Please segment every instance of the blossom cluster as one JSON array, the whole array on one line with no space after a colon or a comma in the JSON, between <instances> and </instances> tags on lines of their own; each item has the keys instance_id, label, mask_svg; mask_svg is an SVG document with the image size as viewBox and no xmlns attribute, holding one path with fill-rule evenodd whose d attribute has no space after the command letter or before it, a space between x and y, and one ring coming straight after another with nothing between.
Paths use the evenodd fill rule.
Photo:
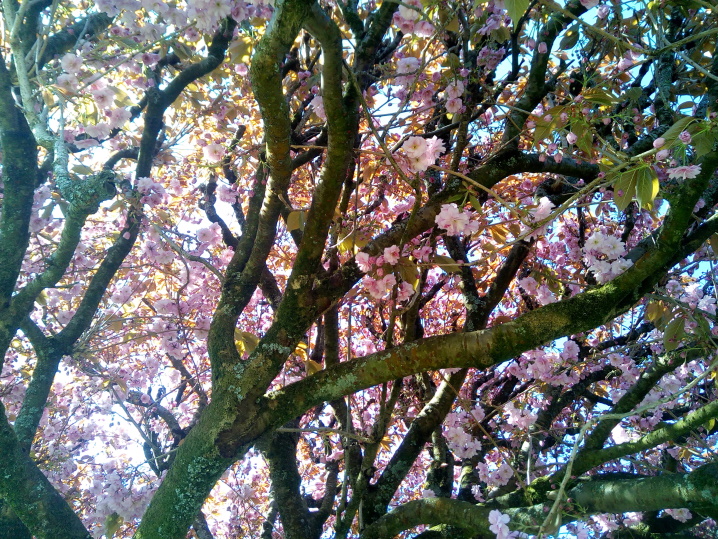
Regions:
<instances>
[{"instance_id":1,"label":"blossom cluster","mask_svg":"<svg viewBox=\"0 0 718 539\"><path fill-rule=\"evenodd\" d=\"M409 160L409 165L414 172L423 172L437 160L445 151L445 147L443 141L435 136L427 138L412 136L405 141L403 148Z\"/></svg>"},{"instance_id":2,"label":"blossom cluster","mask_svg":"<svg viewBox=\"0 0 718 539\"><path fill-rule=\"evenodd\" d=\"M445 423L444 434L448 446L454 455L460 459L466 459L471 458L477 454L481 449L481 442L473 437L465 428L471 425L469 414L462 412L455 412L447 415ZM483 414L482 410L476 409L473 414L476 421L483 419Z\"/></svg>"},{"instance_id":3,"label":"blossom cluster","mask_svg":"<svg viewBox=\"0 0 718 539\"><path fill-rule=\"evenodd\" d=\"M323 98L320 94L316 94L311 101L310 104L315 114L322 120L326 121L327 117L324 107Z\"/></svg>"},{"instance_id":4,"label":"blossom cluster","mask_svg":"<svg viewBox=\"0 0 718 539\"><path fill-rule=\"evenodd\" d=\"M504 2L497 2L479 3L475 3L474 15L478 18L482 18L488 14L483 25L478 30L479 35L488 35L497 30L503 27L511 27L510 18L507 17L504 7Z\"/></svg>"},{"instance_id":5,"label":"blossom cluster","mask_svg":"<svg viewBox=\"0 0 718 539\"><path fill-rule=\"evenodd\" d=\"M540 305L547 305L555 302L557 298L547 285L546 283L539 284L534 277L529 276L518 280L518 284L521 289L536 299Z\"/></svg>"},{"instance_id":6,"label":"blossom cluster","mask_svg":"<svg viewBox=\"0 0 718 539\"><path fill-rule=\"evenodd\" d=\"M684 508L680 509L666 509L662 512L672 517L680 522L686 522L692 518L692 513L687 509Z\"/></svg>"},{"instance_id":7,"label":"blossom cluster","mask_svg":"<svg viewBox=\"0 0 718 539\"><path fill-rule=\"evenodd\" d=\"M692 310L697 309L712 314L716 314L716 298L710 295L706 295L703 289L699 283L695 282L685 285L672 278L666 285L666 289L672 297L679 299L686 304Z\"/></svg>"},{"instance_id":8,"label":"blossom cluster","mask_svg":"<svg viewBox=\"0 0 718 539\"><path fill-rule=\"evenodd\" d=\"M506 49L502 47L498 49L493 49L489 47L483 47L479 52L476 60L478 65L484 65L486 69L490 71L496 68L506 54Z\"/></svg>"},{"instance_id":9,"label":"blossom cluster","mask_svg":"<svg viewBox=\"0 0 718 539\"><path fill-rule=\"evenodd\" d=\"M220 162L223 158L226 152L225 148L222 144L216 143L210 143L203 147L203 154L205 159L209 162L215 163Z\"/></svg>"},{"instance_id":10,"label":"blossom cluster","mask_svg":"<svg viewBox=\"0 0 718 539\"><path fill-rule=\"evenodd\" d=\"M525 352L518 358L518 362L512 363L508 368L508 372L519 379L526 380L534 379L555 386L569 386L577 382L580 377L579 371L568 367L574 362L578 354L578 346L572 341L567 341L564 345L564 350L560 354L546 349L538 349ZM535 421L535 415L527 410L517 410L514 405L507 405L503 410L509 414L509 424L515 425L520 428L524 428Z\"/></svg>"},{"instance_id":11,"label":"blossom cluster","mask_svg":"<svg viewBox=\"0 0 718 539\"><path fill-rule=\"evenodd\" d=\"M364 285L367 292L373 299L380 300L390 293L397 286L397 294L396 299L400 302L408 300L414 294L414 287L409 283L405 281L398 283L394 273L387 273L387 271L393 271L395 266L399 263L401 256L401 252L398 246L394 245L384 249L383 254L377 257L371 257L367 253L361 252L356 255L356 263L360 270L367 273L371 273L374 275L366 275L363 280Z\"/></svg>"},{"instance_id":12,"label":"blossom cluster","mask_svg":"<svg viewBox=\"0 0 718 539\"><path fill-rule=\"evenodd\" d=\"M506 485L513 476L514 472L507 462L503 462L498 466L494 468L490 468L486 462L477 464L477 469L481 481L486 483L490 487L500 487Z\"/></svg>"},{"instance_id":13,"label":"blossom cluster","mask_svg":"<svg viewBox=\"0 0 718 539\"><path fill-rule=\"evenodd\" d=\"M464 92L464 83L460 80L455 80L447 84L444 94L446 99L446 108L447 112L453 114L461 112L463 106L463 102L461 98Z\"/></svg>"},{"instance_id":14,"label":"blossom cluster","mask_svg":"<svg viewBox=\"0 0 718 539\"><path fill-rule=\"evenodd\" d=\"M655 155L655 162L660 163L669 159L671 153L670 146L685 146L692 144L693 140L691 132L684 130L678 136L672 145L666 147L667 141L664 137L660 137L654 140L653 147L658 150ZM701 173L701 165L687 165L685 164L679 165L674 158L669 161L670 167L664 171L657 165L657 170L661 173L665 174L670 179L684 180L696 178Z\"/></svg>"},{"instance_id":15,"label":"blossom cluster","mask_svg":"<svg viewBox=\"0 0 718 539\"><path fill-rule=\"evenodd\" d=\"M688 179L692 179L698 176L701 170L700 165L684 165L675 167L666 170L669 178L683 180Z\"/></svg>"},{"instance_id":16,"label":"blossom cluster","mask_svg":"<svg viewBox=\"0 0 718 539\"><path fill-rule=\"evenodd\" d=\"M531 220L535 223L539 223L547 219L551 214L555 206L548 197L541 197L538 205L530 210ZM537 238L545 232L545 226L540 226L527 233L527 239L532 239ZM528 231L526 227L522 227L524 228L523 232L525 233Z\"/></svg>"},{"instance_id":17,"label":"blossom cluster","mask_svg":"<svg viewBox=\"0 0 718 539\"><path fill-rule=\"evenodd\" d=\"M166 196L166 192L164 187L161 183L157 182L150 178L146 177L137 178L136 187L138 192L142 195L140 201L141 203L150 207L155 207L163 202Z\"/></svg>"},{"instance_id":18,"label":"blossom cluster","mask_svg":"<svg viewBox=\"0 0 718 539\"><path fill-rule=\"evenodd\" d=\"M621 274L633 264L629 259L622 258L626 251L624 243L618 238L600 231L596 231L587 239L584 248L584 255L588 268L594 275L598 283L604 283Z\"/></svg>"},{"instance_id":19,"label":"blossom cluster","mask_svg":"<svg viewBox=\"0 0 718 539\"><path fill-rule=\"evenodd\" d=\"M508 424L516 426L522 429L526 429L536 421L537 415L525 409L517 408L514 402L510 402L504 406L504 412L508 415L507 420Z\"/></svg>"},{"instance_id":20,"label":"blossom cluster","mask_svg":"<svg viewBox=\"0 0 718 539\"><path fill-rule=\"evenodd\" d=\"M489 516L490 530L495 533L497 539L507 539L519 536L517 532L512 532L508 527L508 523L510 519L509 515L504 514L497 510L491 510Z\"/></svg>"},{"instance_id":21,"label":"blossom cluster","mask_svg":"<svg viewBox=\"0 0 718 539\"><path fill-rule=\"evenodd\" d=\"M396 72L397 74L396 83L405 88L411 85L415 80L421 64L418 58L412 56L408 56L399 59L397 62Z\"/></svg>"},{"instance_id":22,"label":"blossom cluster","mask_svg":"<svg viewBox=\"0 0 718 539\"><path fill-rule=\"evenodd\" d=\"M421 0L408 0L400 5L398 10L393 14L393 23L405 34L413 34L423 37L430 37L435 31L434 26L429 22L425 20L419 20L424 9Z\"/></svg>"},{"instance_id":23,"label":"blossom cluster","mask_svg":"<svg viewBox=\"0 0 718 539\"><path fill-rule=\"evenodd\" d=\"M460 211L456 204L452 203L448 204L442 204L440 213L436 217L435 221L437 226L447 231L450 236L465 235L469 235L478 232L479 227L479 223L475 221L471 221L469 213Z\"/></svg>"}]
</instances>

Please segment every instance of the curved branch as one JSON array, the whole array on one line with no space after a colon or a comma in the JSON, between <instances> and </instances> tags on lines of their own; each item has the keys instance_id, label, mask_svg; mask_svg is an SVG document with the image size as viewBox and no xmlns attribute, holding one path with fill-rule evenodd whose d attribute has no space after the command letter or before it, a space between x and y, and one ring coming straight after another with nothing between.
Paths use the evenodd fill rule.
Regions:
<instances>
[{"instance_id":1,"label":"curved branch","mask_svg":"<svg viewBox=\"0 0 718 539\"><path fill-rule=\"evenodd\" d=\"M262 399L264 421L257 421L258 432L267 427L268 423L283 422L324 401L331 401L344 395L388 381L424 371L466 367L487 368L561 337L595 328L630 309L644 289L652 287L657 280L669 267L676 252L680 250L682 233L692 217L692 208L718 163L718 154L705 160L706 168L694 182L685 184L675 198L655 248L645 255L623 274L602 286L532 311L512 321L488 329L468 333L436 336L342 363L269 394ZM229 448L236 443L229 429L225 438Z\"/></svg>"},{"instance_id":2,"label":"curved branch","mask_svg":"<svg viewBox=\"0 0 718 539\"><path fill-rule=\"evenodd\" d=\"M608 513L621 513L633 511L654 511L673 508L688 508L713 517L718 513L718 463L710 463L686 474L668 474L652 477L643 477L635 479L604 480L600 476L581 483L567 493L582 514Z\"/></svg>"},{"instance_id":3,"label":"curved branch","mask_svg":"<svg viewBox=\"0 0 718 539\"><path fill-rule=\"evenodd\" d=\"M112 19L104 13L95 13L89 15L85 18L78 20L73 24L50 36L45 42L43 52L37 62L37 69L41 69L45 64L57 56L67 52L75 47L80 39L87 37L93 37L99 34L108 28L112 22Z\"/></svg>"},{"instance_id":4,"label":"curved branch","mask_svg":"<svg viewBox=\"0 0 718 539\"><path fill-rule=\"evenodd\" d=\"M13 509L15 513L38 539L91 539L91 536L72 509L32 460L22 449L13 429L7 421L4 406L0 405L0 451L4 457L0 461L0 495Z\"/></svg>"},{"instance_id":5,"label":"curved branch","mask_svg":"<svg viewBox=\"0 0 718 539\"><path fill-rule=\"evenodd\" d=\"M274 14L254 52L250 74L251 85L263 119L266 151L262 158L267 160L260 168L258 174L270 173L266 188L261 182L251 202L242 236L227 269L225 285L209 330L208 345L214 383L222 379L235 380L243 375L248 364L242 362L234 344L233 336L238 317L251 298L266 265L266 259L274 242L277 222L284 205L283 194L288 189L292 173L290 153L291 143L291 123L288 104L282 89L281 66L310 10L313 0L276 2Z\"/></svg>"},{"instance_id":6,"label":"curved branch","mask_svg":"<svg viewBox=\"0 0 718 539\"><path fill-rule=\"evenodd\" d=\"M688 474L666 474L661 476L612 479L599 476L587 480L568 492L573 502L569 517L564 519L563 523L584 516L600 513L622 513L630 511L651 511L673 508L688 508L707 515L715 515L718 505L718 464L712 463L703 466ZM431 498L408 502L398 507L364 530L361 539L383 539L422 524L433 525L448 523L473 535L493 536L488 519L491 508L457 500L442 498ZM528 507L501 510L510 517L510 527L529 533L538 531L544 515L544 503Z\"/></svg>"},{"instance_id":7,"label":"curved branch","mask_svg":"<svg viewBox=\"0 0 718 539\"><path fill-rule=\"evenodd\" d=\"M480 534L488 537L496 535L490 531L488 519L491 508L477 506L468 502L447 498L441 498L437 497L411 501L396 508L365 529L361 535L361 539L383 539L394 536L401 532L422 524L431 525L436 525L450 522L454 526L472 535Z\"/></svg>"},{"instance_id":8,"label":"curved branch","mask_svg":"<svg viewBox=\"0 0 718 539\"><path fill-rule=\"evenodd\" d=\"M312 524L308 507L301 494L301 484L302 480L297 467L296 454L297 445L299 438L298 434L293 432L279 432L272 435L265 449L265 455L269 464L271 487L273 497L277 501L279 513L287 539L311 539L318 536L317 530ZM299 422L294 422L292 426L296 426Z\"/></svg>"}]
</instances>

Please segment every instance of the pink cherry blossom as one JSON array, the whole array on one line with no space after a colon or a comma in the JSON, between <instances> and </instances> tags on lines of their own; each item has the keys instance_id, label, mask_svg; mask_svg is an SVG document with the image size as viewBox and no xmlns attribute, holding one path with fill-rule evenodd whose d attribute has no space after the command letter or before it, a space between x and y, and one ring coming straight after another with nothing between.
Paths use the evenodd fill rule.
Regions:
<instances>
[{"instance_id":1,"label":"pink cherry blossom","mask_svg":"<svg viewBox=\"0 0 718 539\"><path fill-rule=\"evenodd\" d=\"M446 88L445 93L448 99L452 99L461 97L465 89L464 84L461 80L454 80L448 84Z\"/></svg>"},{"instance_id":2,"label":"pink cherry blossom","mask_svg":"<svg viewBox=\"0 0 718 539\"><path fill-rule=\"evenodd\" d=\"M446 109L448 113L454 114L460 112L463 105L462 99L458 98L452 98L447 101L446 105Z\"/></svg>"},{"instance_id":3,"label":"pink cherry blossom","mask_svg":"<svg viewBox=\"0 0 718 539\"><path fill-rule=\"evenodd\" d=\"M380 279L375 279L369 276L364 276L364 284L367 291L373 299L379 300L386 296L396 284L396 279L393 274L389 274Z\"/></svg>"},{"instance_id":4,"label":"pink cherry blossom","mask_svg":"<svg viewBox=\"0 0 718 539\"><path fill-rule=\"evenodd\" d=\"M221 160L224 156L226 151L223 145L216 143L211 143L203 148L203 153L206 160L212 162L217 162Z\"/></svg>"},{"instance_id":5,"label":"pink cherry blossom","mask_svg":"<svg viewBox=\"0 0 718 539\"><path fill-rule=\"evenodd\" d=\"M119 128L123 126L131 117L131 112L123 108L112 109L108 115L109 119L109 124L111 128Z\"/></svg>"},{"instance_id":6,"label":"pink cherry blossom","mask_svg":"<svg viewBox=\"0 0 718 539\"><path fill-rule=\"evenodd\" d=\"M531 210L531 214L534 222L538 222L542 221L548 217L551 213L555 205L546 197L541 197L537 208Z\"/></svg>"},{"instance_id":7,"label":"pink cherry blossom","mask_svg":"<svg viewBox=\"0 0 718 539\"><path fill-rule=\"evenodd\" d=\"M701 170L701 165L684 165L676 167L667 169L668 177L675 179L691 179L697 177Z\"/></svg>"},{"instance_id":8,"label":"pink cherry blossom","mask_svg":"<svg viewBox=\"0 0 718 539\"><path fill-rule=\"evenodd\" d=\"M399 260L401 254L398 246L395 245L384 249L384 261L392 265L396 264Z\"/></svg>"},{"instance_id":9,"label":"pink cherry blossom","mask_svg":"<svg viewBox=\"0 0 718 539\"><path fill-rule=\"evenodd\" d=\"M446 230L448 234L453 236L475 232L478 230L478 223L472 223L469 218L469 214L465 212L461 212L455 203L441 205L441 212L436 216L436 223L438 227Z\"/></svg>"},{"instance_id":10,"label":"pink cherry blossom","mask_svg":"<svg viewBox=\"0 0 718 539\"><path fill-rule=\"evenodd\" d=\"M424 138L420 137L414 136L407 138L403 146L404 150L410 158L417 158L423 156L426 152L426 142Z\"/></svg>"},{"instance_id":11,"label":"pink cherry blossom","mask_svg":"<svg viewBox=\"0 0 718 539\"><path fill-rule=\"evenodd\" d=\"M323 100L322 96L316 94L310 103L314 111L314 112L320 119L325 120L327 119L324 107Z\"/></svg>"},{"instance_id":12,"label":"pink cherry blossom","mask_svg":"<svg viewBox=\"0 0 718 539\"><path fill-rule=\"evenodd\" d=\"M83 62L82 58L74 54L70 53L66 53L61 60L61 66L64 72L70 74L78 74L82 68Z\"/></svg>"},{"instance_id":13,"label":"pink cherry blossom","mask_svg":"<svg viewBox=\"0 0 718 539\"><path fill-rule=\"evenodd\" d=\"M692 518L691 512L687 509L683 508L684 509L668 509L664 510L665 514L669 515L680 522L686 522Z\"/></svg>"},{"instance_id":14,"label":"pink cherry blossom","mask_svg":"<svg viewBox=\"0 0 718 539\"><path fill-rule=\"evenodd\" d=\"M74 75L70 74L63 74L57 77L57 86L69 93L73 94L77 92L79 86L79 82L78 78Z\"/></svg>"},{"instance_id":15,"label":"pink cherry blossom","mask_svg":"<svg viewBox=\"0 0 718 539\"><path fill-rule=\"evenodd\" d=\"M399 15L404 19L408 21L414 21L420 18L420 14L423 10L423 6L420 0L408 0L402 4L406 5L399 5ZM412 7L416 9L412 9Z\"/></svg>"},{"instance_id":16,"label":"pink cherry blossom","mask_svg":"<svg viewBox=\"0 0 718 539\"><path fill-rule=\"evenodd\" d=\"M409 56L399 59L397 62L397 66L396 70L398 74L413 74L419 69L420 65L420 61L417 57Z\"/></svg>"},{"instance_id":17,"label":"pink cherry blossom","mask_svg":"<svg viewBox=\"0 0 718 539\"><path fill-rule=\"evenodd\" d=\"M428 139L420 137L413 136L407 138L402 148L406 153L409 158L409 163L413 172L423 172L439 158L445 150L443 142L435 136Z\"/></svg>"},{"instance_id":18,"label":"pink cherry blossom","mask_svg":"<svg viewBox=\"0 0 718 539\"><path fill-rule=\"evenodd\" d=\"M397 301L401 302L405 301L409 299L413 296L414 292L414 287L410 283L406 282L402 282L399 287L397 294Z\"/></svg>"},{"instance_id":19,"label":"pink cherry blossom","mask_svg":"<svg viewBox=\"0 0 718 539\"><path fill-rule=\"evenodd\" d=\"M361 252L356 254L355 258L357 265L361 271L366 272L371 271L372 267L370 260L370 256L367 253Z\"/></svg>"},{"instance_id":20,"label":"pink cherry blossom","mask_svg":"<svg viewBox=\"0 0 718 539\"><path fill-rule=\"evenodd\" d=\"M113 105L115 94L114 90L110 87L105 87L105 88L94 91L92 93L95 104L100 108L104 109L108 108Z\"/></svg>"}]
</instances>

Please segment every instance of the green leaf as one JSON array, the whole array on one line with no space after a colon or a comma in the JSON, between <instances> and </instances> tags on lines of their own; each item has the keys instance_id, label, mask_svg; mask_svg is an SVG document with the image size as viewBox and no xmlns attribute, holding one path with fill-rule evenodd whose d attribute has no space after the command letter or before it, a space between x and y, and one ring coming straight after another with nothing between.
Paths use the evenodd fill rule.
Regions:
<instances>
[{"instance_id":1,"label":"green leaf","mask_svg":"<svg viewBox=\"0 0 718 539\"><path fill-rule=\"evenodd\" d=\"M562 106L557 106L547 111L545 115L535 121L536 125L534 133L534 144L535 144L549 137L556 128L560 122L560 116L566 107ZM552 119L548 121L544 119L547 115L551 115Z\"/></svg>"},{"instance_id":2,"label":"green leaf","mask_svg":"<svg viewBox=\"0 0 718 539\"><path fill-rule=\"evenodd\" d=\"M256 348L260 341L260 338L250 332L239 330L238 327L235 331L235 344L240 353L250 353Z\"/></svg>"},{"instance_id":3,"label":"green leaf","mask_svg":"<svg viewBox=\"0 0 718 539\"><path fill-rule=\"evenodd\" d=\"M110 40L122 45L127 49L132 50L139 49L140 47L136 41L128 37L115 36L111 35L109 38Z\"/></svg>"},{"instance_id":4,"label":"green leaf","mask_svg":"<svg viewBox=\"0 0 718 539\"><path fill-rule=\"evenodd\" d=\"M559 280L553 279L546 279L546 285L551 292L557 295L561 295L563 292L563 286Z\"/></svg>"},{"instance_id":5,"label":"green leaf","mask_svg":"<svg viewBox=\"0 0 718 539\"><path fill-rule=\"evenodd\" d=\"M116 533L124 522L123 517L114 512L107 516L104 524L105 528L105 536L109 539L113 538Z\"/></svg>"},{"instance_id":6,"label":"green leaf","mask_svg":"<svg viewBox=\"0 0 718 539\"><path fill-rule=\"evenodd\" d=\"M77 174L84 175L90 175L94 172L92 168L88 166L84 165L76 165L72 167L72 171Z\"/></svg>"},{"instance_id":7,"label":"green leaf","mask_svg":"<svg viewBox=\"0 0 718 539\"><path fill-rule=\"evenodd\" d=\"M695 150L697 159L698 158L713 152L713 147L718 139L718 133L705 122L701 122L693 125L688 130L692 136L692 144Z\"/></svg>"},{"instance_id":8,"label":"green leaf","mask_svg":"<svg viewBox=\"0 0 718 539\"><path fill-rule=\"evenodd\" d=\"M666 141L666 146L669 146L677 140L681 132L685 131L690 124L694 122L694 118L689 116L684 116L674 123L663 135L663 137Z\"/></svg>"},{"instance_id":9,"label":"green leaf","mask_svg":"<svg viewBox=\"0 0 718 539\"><path fill-rule=\"evenodd\" d=\"M337 247L339 252L343 254L351 250L356 250L356 245L354 241L356 234L357 233L353 232L347 236L337 243Z\"/></svg>"},{"instance_id":10,"label":"green leaf","mask_svg":"<svg viewBox=\"0 0 718 539\"><path fill-rule=\"evenodd\" d=\"M718 256L718 234L713 234L709 239L708 241L712 249L715 256Z\"/></svg>"},{"instance_id":11,"label":"green leaf","mask_svg":"<svg viewBox=\"0 0 718 539\"><path fill-rule=\"evenodd\" d=\"M619 102L619 98L613 94L608 92L601 88L592 88L583 91L582 94L585 100L602 105L609 106L613 105Z\"/></svg>"},{"instance_id":12,"label":"green leaf","mask_svg":"<svg viewBox=\"0 0 718 539\"><path fill-rule=\"evenodd\" d=\"M302 231L306 223L306 211L302 210L296 210L289 213L286 223L287 231L291 232L298 229Z\"/></svg>"},{"instance_id":13,"label":"green leaf","mask_svg":"<svg viewBox=\"0 0 718 539\"><path fill-rule=\"evenodd\" d=\"M497 224L490 227L490 231L493 241L499 245L506 243L509 231L506 226L501 224Z\"/></svg>"},{"instance_id":14,"label":"green leaf","mask_svg":"<svg viewBox=\"0 0 718 539\"><path fill-rule=\"evenodd\" d=\"M502 26L497 29L492 31L489 35L492 40L498 43L503 43L509 40L511 36L510 30L506 27Z\"/></svg>"},{"instance_id":15,"label":"green leaf","mask_svg":"<svg viewBox=\"0 0 718 539\"><path fill-rule=\"evenodd\" d=\"M368 239L361 233L355 230L344 237L340 240L337 246L341 253L352 251L353 254L356 253L368 243Z\"/></svg>"},{"instance_id":16,"label":"green leaf","mask_svg":"<svg viewBox=\"0 0 718 539\"><path fill-rule=\"evenodd\" d=\"M189 60L194 56L195 52L193 49L185 44L178 41L173 41L171 44L173 50L180 60L185 61Z\"/></svg>"},{"instance_id":17,"label":"green leaf","mask_svg":"<svg viewBox=\"0 0 718 539\"><path fill-rule=\"evenodd\" d=\"M658 178L653 167L648 166L639 169L637 178L636 189L636 197L640 207L649 209L653 206L653 201L657 195L659 190L659 183Z\"/></svg>"},{"instance_id":18,"label":"green leaf","mask_svg":"<svg viewBox=\"0 0 718 539\"><path fill-rule=\"evenodd\" d=\"M456 261L449 257L441 255L434 255L434 263L440 268L444 271L448 273L458 273L461 271L461 267Z\"/></svg>"},{"instance_id":19,"label":"green leaf","mask_svg":"<svg viewBox=\"0 0 718 539\"><path fill-rule=\"evenodd\" d=\"M643 90L641 87L632 87L625 92L621 97L621 101L629 100L632 101L636 101L642 96Z\"/></svg>"},{"instance_id":20,"label":"green leaf","mask_svg":"<svg viewBox=\"0 0 718 539\"><path fill-rule=\"evenodd\" d=\"M650 321L653 322L656 327L660 329L662 326L661 321L664 316L666 312L666 309L662 302L653 300L654 301L650 301L646 308L645 314L645 318Z\"/></svg>"},{"instance_id":21,"label":"green leaf","mask_svg":"<svg viewBox=\"0 0 718 539\"><path fill-rule=\"evenodd\" d=\"M458 17L455 17L449 21L444 27L445 31L450 31L455 33L459 33L461 29L460 26Z\"/></svg>"},{"instance_id":22,"label":"green leaf","mask_svg":"<svg viewBox=\"0 0 718 539\"><path fill-rule=\"evenodd\" d=\"M516 25L519 20L526 12L530 4L530 0L505 0L505 7L508 13L514 24L514 28L516 28Z\"/></svg>"},{"instance_id":23,"label":"green leaf","mask_svg":"<svg viewBox=\"0 0 718 539\"><path fill-rule=\"evenodd\" d=\"M569 28L562 39L559 44L559 49L566 51L572 49L577 43L580 35L579 31L580 27L578 23L576 23Z\"/></svg>"},{"instance_id":24,"label":"green leaf","mask_svg":"<svg viewBox=\"0 0 718 539\"><path fill-rule=\"evenodd\" d=\"M636 194L636 186L640 169L634 168L619 174L614 184L614 200L619 210L621 211L625 210Z\"/></svg>"},{"instance_id":25,"label":"green leaf","mask_svg":"<svg viewBox=\"0 0 718 539\"><path fill-rule=\"evenodd\" d=\"M680 343L681 339L685 333L685 321L683 317L679 316L671 321L667 326L664 332L664 347L666 351L671 351L676 349Z\"/></svg>"},{"instance_id":26,"label":"green leaf","mask_svg":"<svg viewBox=\"0 0 718 539\"><path fill-rule=\"evenodd\" d=\"M415 289L419 281L419 269L417 265L410 260L406 258L402 258L399 262L398 271L402 279L406 282L411 284Z\"/></svg>"},{"instance_id":27,"label":"green leaf","mask_svg":"<svg viewBox=\"0 0 718 539\"><path fill-rule=\"evenodd\" d=\"M250 64L252 52L253 51L254 41L249 36L243 35L234 40L227 50L228 56L232 64L241 63Z\"/></svg>"},{"instance_id":28,"label":"green leaf","mask_svg":"<svg viewBox=\"0 0 718 539\"><path fill-rule=\"evenodd\" d=\"M592 155L593 151L593 133L589 125L584 121L576 121L571 124L571 130L577 137L576 146L588 155Z\"/></svg>"},{"instance_id":29,"label":"green leaf","mask_svg":"<svg viewBox=\"0 0 718 539\"><path fill-rule=\"evenodd\" d=\"M701 314L697 314L694 318L697 324L697 327L695 331L697 334L706 339L712 339L711 327L707 319Z\"/></svg>"}]
</instances>

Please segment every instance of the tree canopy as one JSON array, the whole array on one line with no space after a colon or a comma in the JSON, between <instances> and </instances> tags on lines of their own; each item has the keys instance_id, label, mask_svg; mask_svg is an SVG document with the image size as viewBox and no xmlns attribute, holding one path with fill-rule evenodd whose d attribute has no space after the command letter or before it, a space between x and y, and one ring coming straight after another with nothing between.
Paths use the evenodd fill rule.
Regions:
<instances>
[{"instance_id":1,"label":"tree canopy","mask_svg":"<svg viewBox=\"0 0 718 539\"><path fill-rule=\"evenodd\" d=\"M131 538L140 539L225 538L503 538L562 534L577 537L715 537L718 514L718 408L716 376L716 254L718 250L718 66L716 0L361 0L75 0L3 0L0 75L0 350L0 539Z\"/></svg>"}]
</instances>

